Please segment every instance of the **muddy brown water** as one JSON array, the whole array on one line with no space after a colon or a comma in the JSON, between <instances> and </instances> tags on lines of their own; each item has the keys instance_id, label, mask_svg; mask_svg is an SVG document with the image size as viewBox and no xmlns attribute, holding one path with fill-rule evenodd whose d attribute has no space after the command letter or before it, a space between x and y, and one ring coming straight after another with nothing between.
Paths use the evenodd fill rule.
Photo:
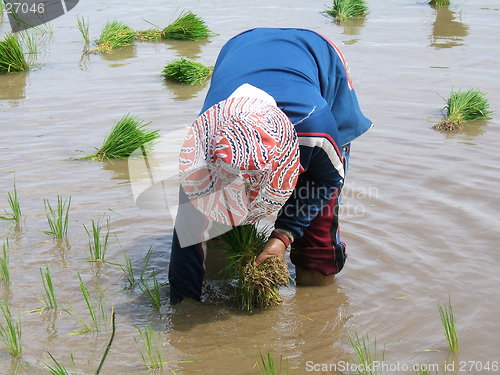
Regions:
<instances>
[{"instance_id":1,"label":"muddy brown water","mask_svg":"<svg viewBox=\"0 0 500 375\"><path fill-rule=\"evenodd\" d=\"M478 88L486 92L493 111L500 112L499 13L497 0L457 1L448 9L434 9L423 2L411 0L368 1L370 12L367 18L337 25L320 13L326 6L324 1L174 1L167 4L152 0L131 4L91 0L80 3L73 11L52 23L53 35L42 40L34 67L27 73L0 75L0 208L7 208L7 197L15 179L24 216L22 231L16 232L5 222L0 222L0 239L10 238L10 267L13 284L0 286L0 292L22 324L23 357L19 362L0 350L0 374L44 374L48 351L75 373L94 374L111 332L107 326L98 334L67 335L81 328L76 320L63 312L24 313L41 306L37 298L43 291L38 268L50 265L60 306L70 303L86 317L77 277L78 272L92 292L100 284L105 292L108 307L115 307L117 332L102 374L142 374L148 372L141 361L137 328L150 323L161 336L165 365L162 373L256 374L259 349L287 359L291 374L342 373L340 365L353 357L346 334L356 332L376 338L379 351L385 346L386 373L412 373L405 367L415 363L439 365L455 360L455 369L448 365L448 373L490 374L499 363L499 267L500 156L498 149L500 134L498 117L472 124L462 133L447 136L430 128L441 116L441 109L451 89ZM207 87L187 87L164 82L159 75L164 65L173 58L188 57L211 66L220 48L231 35L255 26L303 27L315 29L334 40L346 55L363 110L376 126L354 144L342 211L343 239L348 243L349 261L333 285L321 288L292 288L284 291L284 305L256 314L239 313L224 295L224 286L209 286L205 304L186 303L174 309L167 305L166 288L162 288L162 308L157 312L138 291L124 291L125 280L118 266L87 263L88 247L83 225L105 214L109 218L112 235L106 258L111 262L122 263L125 250L138 267L149 246L154 249L149 269L158 272L159 282L166 282L172 220L167 213L136 208L125 163L94 162L66 160L92 151L119 118L129 112L151 123L176 144L182 141L182 128L192 122L201 106ZM218 34L203 42L140 43L105 56L82 57L82 40L76 27L76 17L88 17L94 40L107 20L118 19L138 29L149 28L144 18L157 25L167 25L183 9L194 10ZM58 194L72 197L68 243L56 243L42 232L47 229L43 199L55 200ZM461 353L455 358L449 356L436 305L447 302L450 295L455 312ZM5 16L0 33L9 31Z\"/></svg>"}]
</instances>

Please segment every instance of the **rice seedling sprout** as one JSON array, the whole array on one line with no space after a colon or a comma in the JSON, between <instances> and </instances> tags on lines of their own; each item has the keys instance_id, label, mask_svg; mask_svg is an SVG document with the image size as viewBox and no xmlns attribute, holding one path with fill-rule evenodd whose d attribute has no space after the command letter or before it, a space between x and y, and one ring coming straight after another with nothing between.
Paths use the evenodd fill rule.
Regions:
<instances>
[{"instance_id":1,"label":"rice seedling sprout","mask_svg":"<svg viewBox=\"0 0 500 375\"><path fill-rule=\"evenodd\" d=\"M429 3L431 5L437 7L446 7L450 5L450 0L430 0Z\"/></svg>"},{"instance_id":2,"label":"rice seedling sprout","mask_svg":"<svg viewBox=\"0 0 500 375\"><path fill-rule=\"evenodd\" d=\"M111 21L106 24L101 33L100 38L96 41L97 47L91 51L97 53L107 53L116 48L131 45L134 43L136 36L136 31L121 22L117 21Z\"/></svg>"},{"instance_id":3,"label":"rice seedling sprout","mask_svg":"<svg viewBox=\"0 0 500 375\"><path fill-rule=\"evenodd\" d=\"M144 258L143 264L139 280L135 277L135 274L131 259L127 253L124 254L125 264L120 266L123 272L128 283L127 289L131 289L135 287L139 282L145 280L145 275L150 259L153 250L151 246L146 254Z\"/></svg>"},{"instance_id":4,"label":"rice seedling sprout","mask_svg":"<svg viewBox=\"0 0 500 375\"><path fill-rule=\"evenodd\" d=\"M27 70L29 67L24 54L23 50L19 41L14 35L11 34L6 36L3 40L0 40L0 73L4 73L21 72Z\"/></svg>"},{"instance_id":5,"label":"rice seedling sprout","mask_svg":"<svg viewBox=\"0 0 500 375\"><path fill-rule=\"evenodd\" d=\"M36 38L35 34L27 30L24 31L19 33L18 34L28 54L38 54L38 48L36 42Z\"/></svg>"},{"instance_id":6,"label":"rice seedling sprout","mask_svg":"<svg viewBox=\"0 0 500 375\"><path fill-rule=\"evenodd\" d=\"M2 256L0 259L0 281L4 281L6 284L10 283L9 257L9 242L7 238L4 243L2 245Z\"/></svg>"},{"instance_id":7,"label":"rice seedling sprout","mask_svg":"<svg viewBox=\"0 0 500 375\"><path fill-rule=\"evenodd\" d=\"M438 304L438 308L442 324L449 348L454 354L458 354L458 339L455 325L455 321L453 309L451 303L450 299L446 304L442 305Z\"/></svg>"},{"instance_id":8,"label":"rice seedling sprout","mask_svg":"<svg viewBox=\"0 0 500 375\"><path fill-rule=\"evenodd\" d=\"M103 228L100 223L100 219L96 222L93 218L91 221L91 227L90 231L85 225L83 225L86 232L88 238L89 250L89 261L99 262L103 262L105 260L105 256L107 249L110 231L109 224L107 220L106 229L103 236L101 238L101 232Z\"/></svg>"},{"instance_id":9,"label":"rice seedling sprout","mask_svg":"<svg viewBox=\"0 0 500 375\"><path fill-rule=\"evenodd\" d=\"M155 274L150 275L151 280L143 280L139 283L139 287L143 293L147 295L150 299L152 306L158 310L161 306L161 298L160 285L157 278Z\"/></svg>"},{"instance_id":10,"label":"rice seedling sprout","mask_svg":"<svg viewBox=\"0 0 500 375\"><path fill-rule=\"evenodd\" d=\"M55 239L60 239L66 237L68 232L68 221L69 211L71 203L71 197L65 200L61 196L57 195L57 208L54 210L50 203L47 199L44 199L44 202L47 219L50 230L48 231L44 231L45 234L50 235Z\"/></svg>"},{"instance_id":11,"label":"rice seedling sprout","mask_svg":"<svg viewBox=\"0 0 500 375\"><path fill-rule=\"evenodd\" d=\"M62 365L54 358L50 352L47 352L51 359L53 363L52 365L49 364L45 362L43 362L46 367L49 371L51 375L69 375L69 373L66 368Z\"/></svg>"},{"instance_id":12,"label":"rice seedling sprout","mask_svg":"<svg viewBox=\"0 0 500 375\"><path fill-rule=\"evenodd\" d=\"M19 198L17 192L16 184L14 182L13 192L8 192L8 203L10 207L11 213L4 209L4 215L0 216L0 220L7 220L15 223L17 229L21 226L21 221L22 215L21 210L19 202Z\"/></svg>"},{"instance_id":13,"label":"rice seedling sprout","mask_svg":"<svg viewBox=\"0 0 500 375\"><path fill-rule=\"evenodd\" d=\"M368 7L365 0L334 0L332 8L325 11L325 13L333 17L338 22L346 20L346 19L361 16L367 13Z\"/></svg>"},{"instance_id":14,"label":"rice seedling sprout","mask_svg":"<svg viewBox=\"0 0 500 375\"><path fill-rule=\"evenodd\" d=\"M162 72L162 76L168 79L184 84L195 85L205 83L211 75L213 71L213 67L203 65L203 64L185 59L180 59L168 63L164 68Z\"/></svg>"},{"instance_id":15,"label":"rice seedling sprout","mask_svg":"<svg viewBox=\"0 0 500 375\"><path fill-rule=\"evenodd\" d=\"M22 336L21 329L21 325L20 321L15 321L12 317L8 304L0 301L0 309L3 316L4 324L0 323L0 339L2 343L5 350L13 357L17 357L21 356L22 352L22 341L21 343Z\"/></svg>"},{"instance_id":16,"label":"rice seedling sprout","mask_svg":"<svg viewBox=\"0 0 500 375\"><path fill-rule=\"evenodd\" d=\"M288 375L288 365L287 361L282 362L284 357L280 356L279 361L279 365L277 366L275 361L270 352L265 356L259 348L260 361L258 363L259 371L261 375Z\"/></svg>"},{"instance_id":17,"label":"rice seedling sprout","mask_svg":"<svg viewBox=\"0 0 500 375\"><path fill-rule=\"evenodd\" d=\"M40 267L40 273L44 290L44 292L40 300L43 305L43 309L57 309L58 306L53 283L49 267L47 265L44 270Z\"/></svg>"},{"instance_id":18,"label":"rice seedling sprout","mask_svg":"<svg viewBox=\"0 0 500 375\"><path fill-rule=\"evenodd\" d=\"M493 112L489 110L489 104L484 93L477 89L470 89L466 91L452 91L449 98L447 99L445 108L447 115L445 118L432 127L435 129L445 131L456 131L461 129L466 122L476 120L491 118Z\"/></svg>"},{"instance_id":19,"label":"rice seedling sprout","mask_svg":"<svg viewBox=\"0 0 500 375\"><path fill-rule=\"evenodd\" d=\"M113 309L111 317L111 323L112 331L110 339L104 353L99 365L99 366L96 371L96 375L99 375L102 368L106 359L113 342L115 334L116 327L115 326L115 314L116 316L114 309Z\"/></svg>"},{"instance_id":20,"label":"rice seedling sprout","mask_svg":"<svg viewBox=\"0 0 500 375\"><path fill-rule=\"evenodd\" d=\"M142 328L138 328L138 330L142 343L143 350L141 354L141 357L144 363L149 370L155 369L159 369L163 368L164 363L160 345L161 339L161 335L155 332L149 324ZM135 342L139 345L138 340L134 338Z\"/></svg>"},{"instance_id":21,"label":"rice seedling sprout","mask_svg":"<svg viewBox=\"0 0 500 375\"><path fill-rule=\"evenodd\" d=\"M84 46L84 51L87 51L90 45L89 27L88 18L86 21L84 17L82 17L77 19L77 26L83 38L85 43Z\"/></svg>"},{"instance_id":22,"label":"rice seedling sprout","mask_svg":"<svg viewBox=\"0 0 500 375\"><path fill-rule=\"evenodd\" d=\"M376 338L371 346L369 336L360 336L356 331L353 336L349 335L348 336L350 344L354 351L358 365L359 373L363 375L377 375L379 372L377 366L374 366L374 363L380 362L384 362L384 351L382 351L381 357L379 360L378 356Z\"/></svg>"},{"instance_id":23,"label":"rice seedling sprout","mask_svg":"<svg viewBox=\"0 0 500 375\"><path fill-rule=\"evenodd\" d=\"M237 296L241 308L248 310L255 308L264 308L282 303L282 298L279 291L279 286L288 286L290 276L285 261L276 257L270 257L257 267L254 263L256 258L262 251L267 241L267 237L266 233L258 231L256 225L237 226L219 237L226 243L226 255L229 262L224 271L228 273L230 277L237 280Z\"/></svg>"},{"instance_id":24,"label":"rice seedling sprout","mask_svg":"<svg viewBox=\"0 0 500 375\"><path fill-rule=\"evenodd\" d=\"M119 120L105 139L103 144L94 154L83 157L82 159L90 159L100 161L111 159L127 159L133 152L139 148L149 148L151 142L159 138L159 130L149 130L145 128L152 122L146 123L138 120L137 118L129 114L127 114Z\"/></svg>"},{"instance_id":25,"label":"rice seedling sprout","mask_svg":"<svg viewBox=\"0 0 500 375\"><path fill-rule=\"evenodd\" d=\"M177 19L162 30L162 39L198 40L204 39L213 34L202 19L190 11L186 13L182 13Z\"/></svg>"}]
</instances>

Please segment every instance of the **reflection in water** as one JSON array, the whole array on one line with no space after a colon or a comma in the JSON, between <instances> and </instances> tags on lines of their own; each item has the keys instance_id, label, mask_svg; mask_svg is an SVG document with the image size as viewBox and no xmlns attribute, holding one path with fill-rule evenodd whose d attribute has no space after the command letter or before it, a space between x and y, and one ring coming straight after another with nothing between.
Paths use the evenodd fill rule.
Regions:
<instances>
[{"instance_id":1,"label":"reflection in water","mask_svg":"<svg viewBox=\"0 0 500 375\"><path fill-rule=\"evenodd\" d=\"M132 46L126 46L114 49L110 53L106 53L102 54L102 58L105 60L112 61L121 61L132 58L136 57L136 49L135 45L130 45Z\"/></svg>"},{"instance_id":2,"label":"reflection in water","mask_svg":"<svg viewBox=\"0 0 500 375\"><path fill-rule=\"evenodd\" d=\"M476 144L472 142L474 139L476 137L484 134L486 130L487 120L476 120L478 121L473 121L466 123L460 131L453 133L447 133L445 138L452 139L458 139L465 143Z\"/></svg>"},{"instance_id":3,"label":"reflection in water","mask_svg":"<svg viewBox=\"0 0 500 375\"><path fill-rule=\"evenodd\" d=\"M463 45L463 37L468 36L468 26L460 22L455 20L455 13L446 7L435 7L436 18L433 24L433 32L430 38L431 40L431 45L437 48L450 48L456 46Z\"/></svg>"},{"instance_id":4,"label":"reflection in water","mask_svg":"<svg viewBox=\"0 0 500 375\"><path fill-rule=\"evenodd\" d=\"M195 59L200 57L202 47L207 44L210 43L210 39L202 39L204 40L196 41L172 40L168 40L169 48L170 49L176 50L178 57L184 57L190 59Z\"/></svg>"},{"instance_id":5,"label":"reflection in water","mask_svg":"<svg viewBox=\"0 0 500 375\"><path fill-rule=\"evenodd\" d=\"M359 35L365 23L365 17L354 17L341 22L340 24L343 28L343 34L348 35Z\"/></svg>"},{"instance_id":6,"label":"reflection in water","mask_svg":"<svg viewBox=\"0 0 500 375\"><path fill-rule=\"evenodd\" d=\"M111 171L114 173L114 177L112 179L124 180L127 184L129 181L128 160L113 159L115 160L105 160L101 163L103 168L101 169Z\"/></svg>"},{"instance_id":7,"label":"reflection in water","mask_svg":"<svg viewBox=\"0 0 500 375\"><path fill-rule=\"evenodd\" d=\"M178 83L170 80L164 80L164 84L174 95L174 100L180 100L178 101L188 100L195 97L197 93L206 87L207 82L203 84L197 85L190 85Z\"/></svg>"},{"instance_id":8,"label":"reflection in water","mask_svg":"<svg viewBox=\"0 0 500 375\"><path fill-rule=\"evenodd\" d=\"M0 75L0 100L17 99L21 99L25 98L25 88L28 72L21 72L19 73L8 73Z\"/></svg>"}]
</instances>

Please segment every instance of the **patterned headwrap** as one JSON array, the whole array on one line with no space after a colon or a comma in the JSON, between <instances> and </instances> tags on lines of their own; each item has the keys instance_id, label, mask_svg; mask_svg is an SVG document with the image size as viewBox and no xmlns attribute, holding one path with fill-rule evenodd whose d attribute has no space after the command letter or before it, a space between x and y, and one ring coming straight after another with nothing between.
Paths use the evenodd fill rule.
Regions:
<instances>
[{"instance_id":1,"label":"patterned headwrap","mask_svg":"<svg viewBox=\"0 0 500 375\"><path fill-rule=\"evenodd\" d=\"M231 97L214 105L199 116L189 130L181 149L179 167L181 184L185 193L196 208L211 220L232 226L256 222L266 216L277 213L294 190L300 170L298 140L293 126L288 118L279 108L260 99L247 97Z\"/></svg>"}]
</instances>

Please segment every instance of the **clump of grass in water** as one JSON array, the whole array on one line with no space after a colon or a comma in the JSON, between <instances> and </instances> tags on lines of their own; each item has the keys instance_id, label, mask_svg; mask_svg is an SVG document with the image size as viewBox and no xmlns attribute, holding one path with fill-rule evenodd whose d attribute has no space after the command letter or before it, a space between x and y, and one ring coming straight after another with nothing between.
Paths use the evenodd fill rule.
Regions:
<instances>
[{"instance_id":1,"label":"clump of grass in water","mask_svg":"<svg viewBox=\"0 0 500 375\"><path fill-rule=\"evenodd\" d=\"M97 47L90 52L97 53L106 53L110 51L115 48L131 45L134 43L136 37L136 33L133 29L126 25L118 21L113 21L107 23L103 29L99 39L97 41Z\"/></svg>"},{"instance_id":2,"label":"clump of grass in water","mask_svg":"<svg viewBox=\"0 0 500 375\"><path fill-rule=\"evenodd\" d=\"M0 339L2 343L5 350L13 357L17 357L21 356L22 352L22 344L21 340L22 336L21 329L21 323L13 320L9 307L6 303L0 302L0 309L2 313L4 319L5 325L0 323Z\"/></svg>"},{"instance_id":3,"label":"clump of grass in water","mask_svg":"<svg viewBox=\"0 0 500 375\"><path fill-rule=\"evenodd\" d=\"M44 293L41 298L39 298L43 305L42 310L47 309L57 309L58 306L54 287L51 276L50 271L48 266L46 266L45 271L40 268L40 273L44 290Z\"/></svg>"},{"instance_id":4,"label":"clump of grass in water","mask_svg":"<svg viewBox=\"0 0 500 375\"><path fill-rule=\"evenodd\" d=\"M167 64L162 71L162 76L169 79L182 83L191 85L202 84L208 80L213 71L213 67L206 66L197 62L184 59L179 59Z\"/></svg>"},{"instance_id":5,"label":"clump of grass in water","mask_svg":"<svg viewBox=\"0 0 500 375\"><path fill-rule=\"evenodd\" d=\"M159 130L147 130L146 128L151 122L146 123L137 120L137 118L127 114L119 120L105 139L103 144L94 154L86 156L80 159L91 159L101 161L108 159L126 159L136 150L141 147L146 147L148 143L153 141L159 138Z\"/></svg>"},{"instance_id":6,"label":"clump of grass in water","mask_svg":"<svg viewBox=\"0 0 500 375\"><path fill-rule=\"evenodd\" d=\"M2 40L0 40L0 73L4 73L19 72L23 71L28 70L29 66L26 60L25 55L21 46L17 38L13 35L8 35Z\"/></svg>"},{"instance_id":7,"label":"clump of grass in water","mask_svg":"<svg viewBox=\"0 0 500 375\"><path fill-rule=\"evenodd\" d=\"M260 362L258 362L259 371L261 375L282 375L280 374L287 375L288 373L288 365L286 360L283 365L283 359L280 355L279 363L279 367L277 367L275 361L269 352L265 356L259 348Z\"/></svg>"},{"instance_id":8,"label":"clump of grass in water","mask_svg":"<svg viewBox=\"0 0 500 375\"><path fill-rule=\"evenodd\" d=\"M450 299L447 304L443 305L438 304L438 308L445 335L448 342L449 348L454 354L458 354L458 340L456 331L454 315Z\"/></svg>"},{"instance_id":9,"label":"clump of grass in water","mask_svg":"<svg viewBox=\"0 0 500 375\"><path fill-rule=\"evenodd\" d=\"M161 335L155 332L150 325L146 325L146 326L142 328L137 328L142 342L143 352L141 353L141 357L144 363L149 370L158 369L163 368L164 361L163 360L163 356L161 350ZM134 341L138 344L138 340L134 337Z\"/></svg>"},{"instance_id":10,"label":"clump of grass in water","mask_svg":"<svg viewBox=\"0 0 500 375\"><path fill-rule=\"evenodd\" d=\"M333 0L333 7L324 12L333 17L337 21L343 21L347 19L363 15L367 13L368 9L367 5L365 0Z\"/></svg>"},{"instance_id":11,"label":"clump of grass in water","mask_svg":"<svg viewBox=\"0 0 500 375\"><path fill-rule=\"evenodd\" d=\"M352 336L350 335L348 336L350 344L353 349L355 353L358 365L359 372L357 373L364 375L378 375L378 370L374 363L380 362L384 362L384 352L383 350L380 360L378 357L376 338L374 341L372 350L368 335L364 336L360 336L357 332Z\"/></svg>"},{"instance_id":12,"label":"clump of grass in water","mask_svg":"<svg viewBox=\"0 0 500 375\"><path fill-rule=\"evenodd\" d=\"M476 89L472 89L465 91L452 91L445 107L447 113L447 117L432 127L437 130L448 131L457 131L461 129L466 122L475 120L491 118L493 112L489 110L489 104L484 93Z\"/></svg>"},{"instance_id":13,"label":"clump of grass in water","mask_svg":"<svg viewBox=\"0 0 500 375\"><path fill-rule=\"evenodd\" d=\"M2 256L0 259L0 281L4 281L6 284L10 283L9 257L9 243L8 238L2 245Z\"/></svg>"},{"instance_id":14,"label":"clump of grass in water","mask_svg":"<svg viewBox=\"0 0 500 375\"><path fill-rule=\"evenodd\" d=\"M22 216L16 186L14 182L13 192L8 192L8 201L11 211L11 213L4 209L4 215L0 216L0 220L7 220L16 224L16 228L20 228Z\"/></svg>"},{"instance_id":15,"label":"clump of grass in water","mask_svg":"<svg viewBox=\"0 0 500 375\"><path fill-rule=\"evenodd\" d=\"M162 30L161 37L164 39L197 40L203 39L213 34L202 19L190 11L186 13L182 13L177 19Z\"/></svg>"},{"instance_id":16,"label":"clump of grass in water","mask_svg":"<svg viewBox=\"0 0 500 375\"><path fill-rule=\"evenodd\" d=\"M430 0L429 3L430 5L438 7L446 7L450 5L450 0Z\"/></svg>"},{"instance_id":17,"label":"clump of grass in water","mask_svg":"<svg viewBox=\"0 0 500 375\"><path fill-rule=\"evenodd\" d=\"M45 234L50 235L55 239L60 239L66 237L68 232L68 221L69 211L71 203L71 197L65 200L63 200L61 196L57 195L57 208L55 211L47 199L44 200L45 209L48 223L50 230L48 231L44 231Z\"/></svg>"},{"instance_id":18,"label":"clump of grass in water","mask_svg":"<svg viewBox=\"0 0 500 375\"><path fill-rule=\"evenodd\" d=\"M89 251L89 261L99 262L103 262L105 260L105 256L107 249L110 231L109 226L109 222L106 223L106 230L103 237L101 238L102 227L99 220L96 222L93 218L91 221L91 231L83 224L85 230L88 237Z\"/></svg>"},{"instance_id":19,"label":"clump of grass in water","mask_svg":"<svg viewBox=\"0 0 500 375\"><path fill-rule=\"evenodd\" d=\"M290 276L285 262L277 257L270 257L258 266L255 266L255 259L262 251L267 241L267 234L258 231L256 225L237 226L219 237L227 244L226 252L229 263L225 270L238 282L238 296L241 308L248 310L255 308L265 308L274 305L280 304L283 300L279 292L279 286L288 286Z\"/></svg>"}]
</instances>

